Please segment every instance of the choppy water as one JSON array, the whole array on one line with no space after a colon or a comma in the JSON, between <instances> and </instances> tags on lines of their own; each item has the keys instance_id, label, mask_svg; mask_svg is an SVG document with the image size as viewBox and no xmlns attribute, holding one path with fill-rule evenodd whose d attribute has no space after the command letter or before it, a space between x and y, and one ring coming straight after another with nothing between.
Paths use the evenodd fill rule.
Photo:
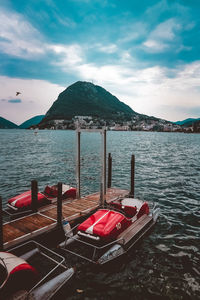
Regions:
<instances>
[{"instance_id":1,"label":"choppy water","mask_svg":"<svg viewBox=\"0 0 200 300\"><path fill-rule=\"evenodd\" d=\"M127 132L107 132L107 150L112 153L113 161L113 178L112 185L127 189L130 185L130 163L131 153L136 155L136 181L135 192L136 196L142 199L158 203L161 209L161 214L159 220L154 229L136 248L131 250L126 257L108 268L96 271L89 268L84 272L78 272L76 279L72 281L70 290L66 290L63 295L63 299L120 299L124 298L135 299L200 299L200 135L177 133ZM3 197L4 203L10 197L29 189L31 179L38 179L40 190L47 184L53 184L61 181L75 185L75 131L40 131L35 136L33 131L19 130L0 130L0 193ZM82 193L86 194L99 190L101 136L97 133L83 133L82 138Z\"/></svg>"}]
</instances>

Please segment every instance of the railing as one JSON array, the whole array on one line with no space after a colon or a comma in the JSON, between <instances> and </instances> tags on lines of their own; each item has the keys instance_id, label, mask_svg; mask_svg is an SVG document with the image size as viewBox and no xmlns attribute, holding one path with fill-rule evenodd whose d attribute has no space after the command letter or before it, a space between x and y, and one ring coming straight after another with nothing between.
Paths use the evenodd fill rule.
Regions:
<instances>
[{"instance_id":1,"label":"railing","mask_svg":"<svg viewBox=\"0 0 200 300\"><path fill-rule=\"evenodd\" d=\"M79 240L76 236L78 235L72 236L69 235L75 231L75 229L81 224L77 224L76 226L72 228L69 232L66 233L66 238L64 246L64 248L61 247L61 249L72 254L77 256L90 262L95 263L96 263L95 258L97 251L99 251L109 247L119 242L119 241L123 241L123 238L118 239L105 244L102 246L98 246L90 243L80 239ZM67 241L70 239L74 241L88 246L89 248L90 246L93 250L93 252L91 256L91 259L87 257L69 249L67 249Z\"/></svg>"}]
</instances>

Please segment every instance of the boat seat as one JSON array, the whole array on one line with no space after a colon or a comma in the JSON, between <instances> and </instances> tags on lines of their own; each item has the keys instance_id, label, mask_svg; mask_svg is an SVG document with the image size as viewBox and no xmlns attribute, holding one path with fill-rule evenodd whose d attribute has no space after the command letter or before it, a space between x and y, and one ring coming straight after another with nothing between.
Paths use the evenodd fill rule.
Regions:
<instances>
[{"instance_id":1,"label":"boat seat","mask_svg":"<svg viewBox=\"0 0 200 300\"><path fill-rule=\"evenodd\" d=\"M137 215L137 218L141 217L144 213L149 214L149 208L147 203L141 200L133 198L122 198L124 199L119 199L115 200L110 203L113 207L121 211L125 214L126 217L131 218L132 218Z\"/></svg>"},{"instance_id":2,"label":"boat seat","mask_svg":"<svg viewBox=\"0 0 200 300\"><path fill-rule=\"evenodd\" d=\"M131 218L135 216L137 212L137 207L135 206L123 205L121 201L114 201L110 203L112 207L113 206L116 209L124 213L124 214L127 218Z\"/></svg>"}]
</instances>

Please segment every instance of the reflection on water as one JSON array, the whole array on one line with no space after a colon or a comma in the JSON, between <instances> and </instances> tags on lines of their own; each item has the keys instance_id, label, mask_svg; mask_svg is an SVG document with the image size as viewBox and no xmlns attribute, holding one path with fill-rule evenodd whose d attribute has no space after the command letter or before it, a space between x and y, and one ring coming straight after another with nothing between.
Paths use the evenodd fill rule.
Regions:
<instances>
[{"instance_id":1,"label":"reflection on water","mask_svg":"<svg viewBox=\"0 0 200 300\"><path fill-rule=\"evenodd\" d=\"M161 209L159 221L152 232L120 261L106 269L95 271L89 268L84 272L80 272L72 283L70 289L63 292L62 299L119 299L125 297L132 299L189 299L200 299L200 254L199 250L200 238L200 135L176 133L126 132L108 132L108 152L112 152L113 162L113 176L112 185L128 189L130 185L130 165L131 153L136 155L136 179L135 193L140 198L158 203ZM1 147L0 152L0 192L5 204L8 198L29 189L31 179L38 179L40 190L47 184L54 184L60 181L75 185L75 131L39 131L37 135L27 130L0 130ZM98 133L84 133L81 137L82 156L81 161L81 174L82 194L99 191L101 138ZM77 288L84 292L78 293Z\"/></svg>"}]
</instances>

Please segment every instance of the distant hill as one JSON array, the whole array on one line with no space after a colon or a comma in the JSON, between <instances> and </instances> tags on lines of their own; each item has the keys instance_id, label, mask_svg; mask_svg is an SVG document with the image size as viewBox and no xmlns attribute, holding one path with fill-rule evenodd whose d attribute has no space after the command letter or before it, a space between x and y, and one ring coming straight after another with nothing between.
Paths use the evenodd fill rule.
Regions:
<instances>
[{"instance_id":1,"label":"distant hill","mask_svg":"<svg viewBox=\"0 0 200 300\"><path fill-rule=\"evenodd\" d=\"M30 127L30 126L37 125L41 122L44 117L44 115L39 115L37 116L36 116L22 123L19 127L19 128L24 129L26 129Z\"/></svg>"},{"instance_id":2,"label":"distant hill","mask_svg":"<svg viewBox=\"0 0 200 300\"><path fill-rule=\"evenodd\" d=\"M140 114L131 109L129 106L122 102L116 97L103 88L90 82L78 81L70 86L61 93L59 95L57 99L50 108L43 119L37 126L39 129L69 129L74 130L77 126L77 124L83 128L87 128L91 129L96 128L102 128L102 126L106 126L111 130L134 130L141 131L139 130L152 131L175 131L182 130L180 126L168 121L151 116Z\"/></svg>"},{"instance_id":3,"label":"distant hill","mask_svg":"<svg viewBox=\"0 0 200 300\"><path fill-rule=\"evenodd\" d=\"M10 129L19 128L18 125L17 125L14 123L4 118L0 117L0 128L3 129Z\"/></svg>"},{"instance_id":4,"label":"distant hill","mask_svg":"<svg viewBox=\"0 0 200 300\"><path fill-rule=\"evenodd\" d=\"M67 120L71 119L75 116L90 116L99 117L105 119L115 119L119 118L123 119L123 117L129 118L137 113L133 111L130 107L122 102L117 98L103 88L99 86L93 84L89 82L78 81L70 86L60 94L57 99L53 104L46 114L44 119L42 123L49 120L58 119L63 119Z\"/></svg>"},{"instance_id":5,"label":"distant hill","mask_svg":"<svg viewBox=\"0 0 200 300\"><path fill-rule=\"evenodd\" d=\"M200 120L200 118L194 119L196 118L188 118L182 121L179 121L175 122L175 124L180 125L187 126L191 126L193 122L194 123L196 121Z\"/></svg>"}]
</instances>

